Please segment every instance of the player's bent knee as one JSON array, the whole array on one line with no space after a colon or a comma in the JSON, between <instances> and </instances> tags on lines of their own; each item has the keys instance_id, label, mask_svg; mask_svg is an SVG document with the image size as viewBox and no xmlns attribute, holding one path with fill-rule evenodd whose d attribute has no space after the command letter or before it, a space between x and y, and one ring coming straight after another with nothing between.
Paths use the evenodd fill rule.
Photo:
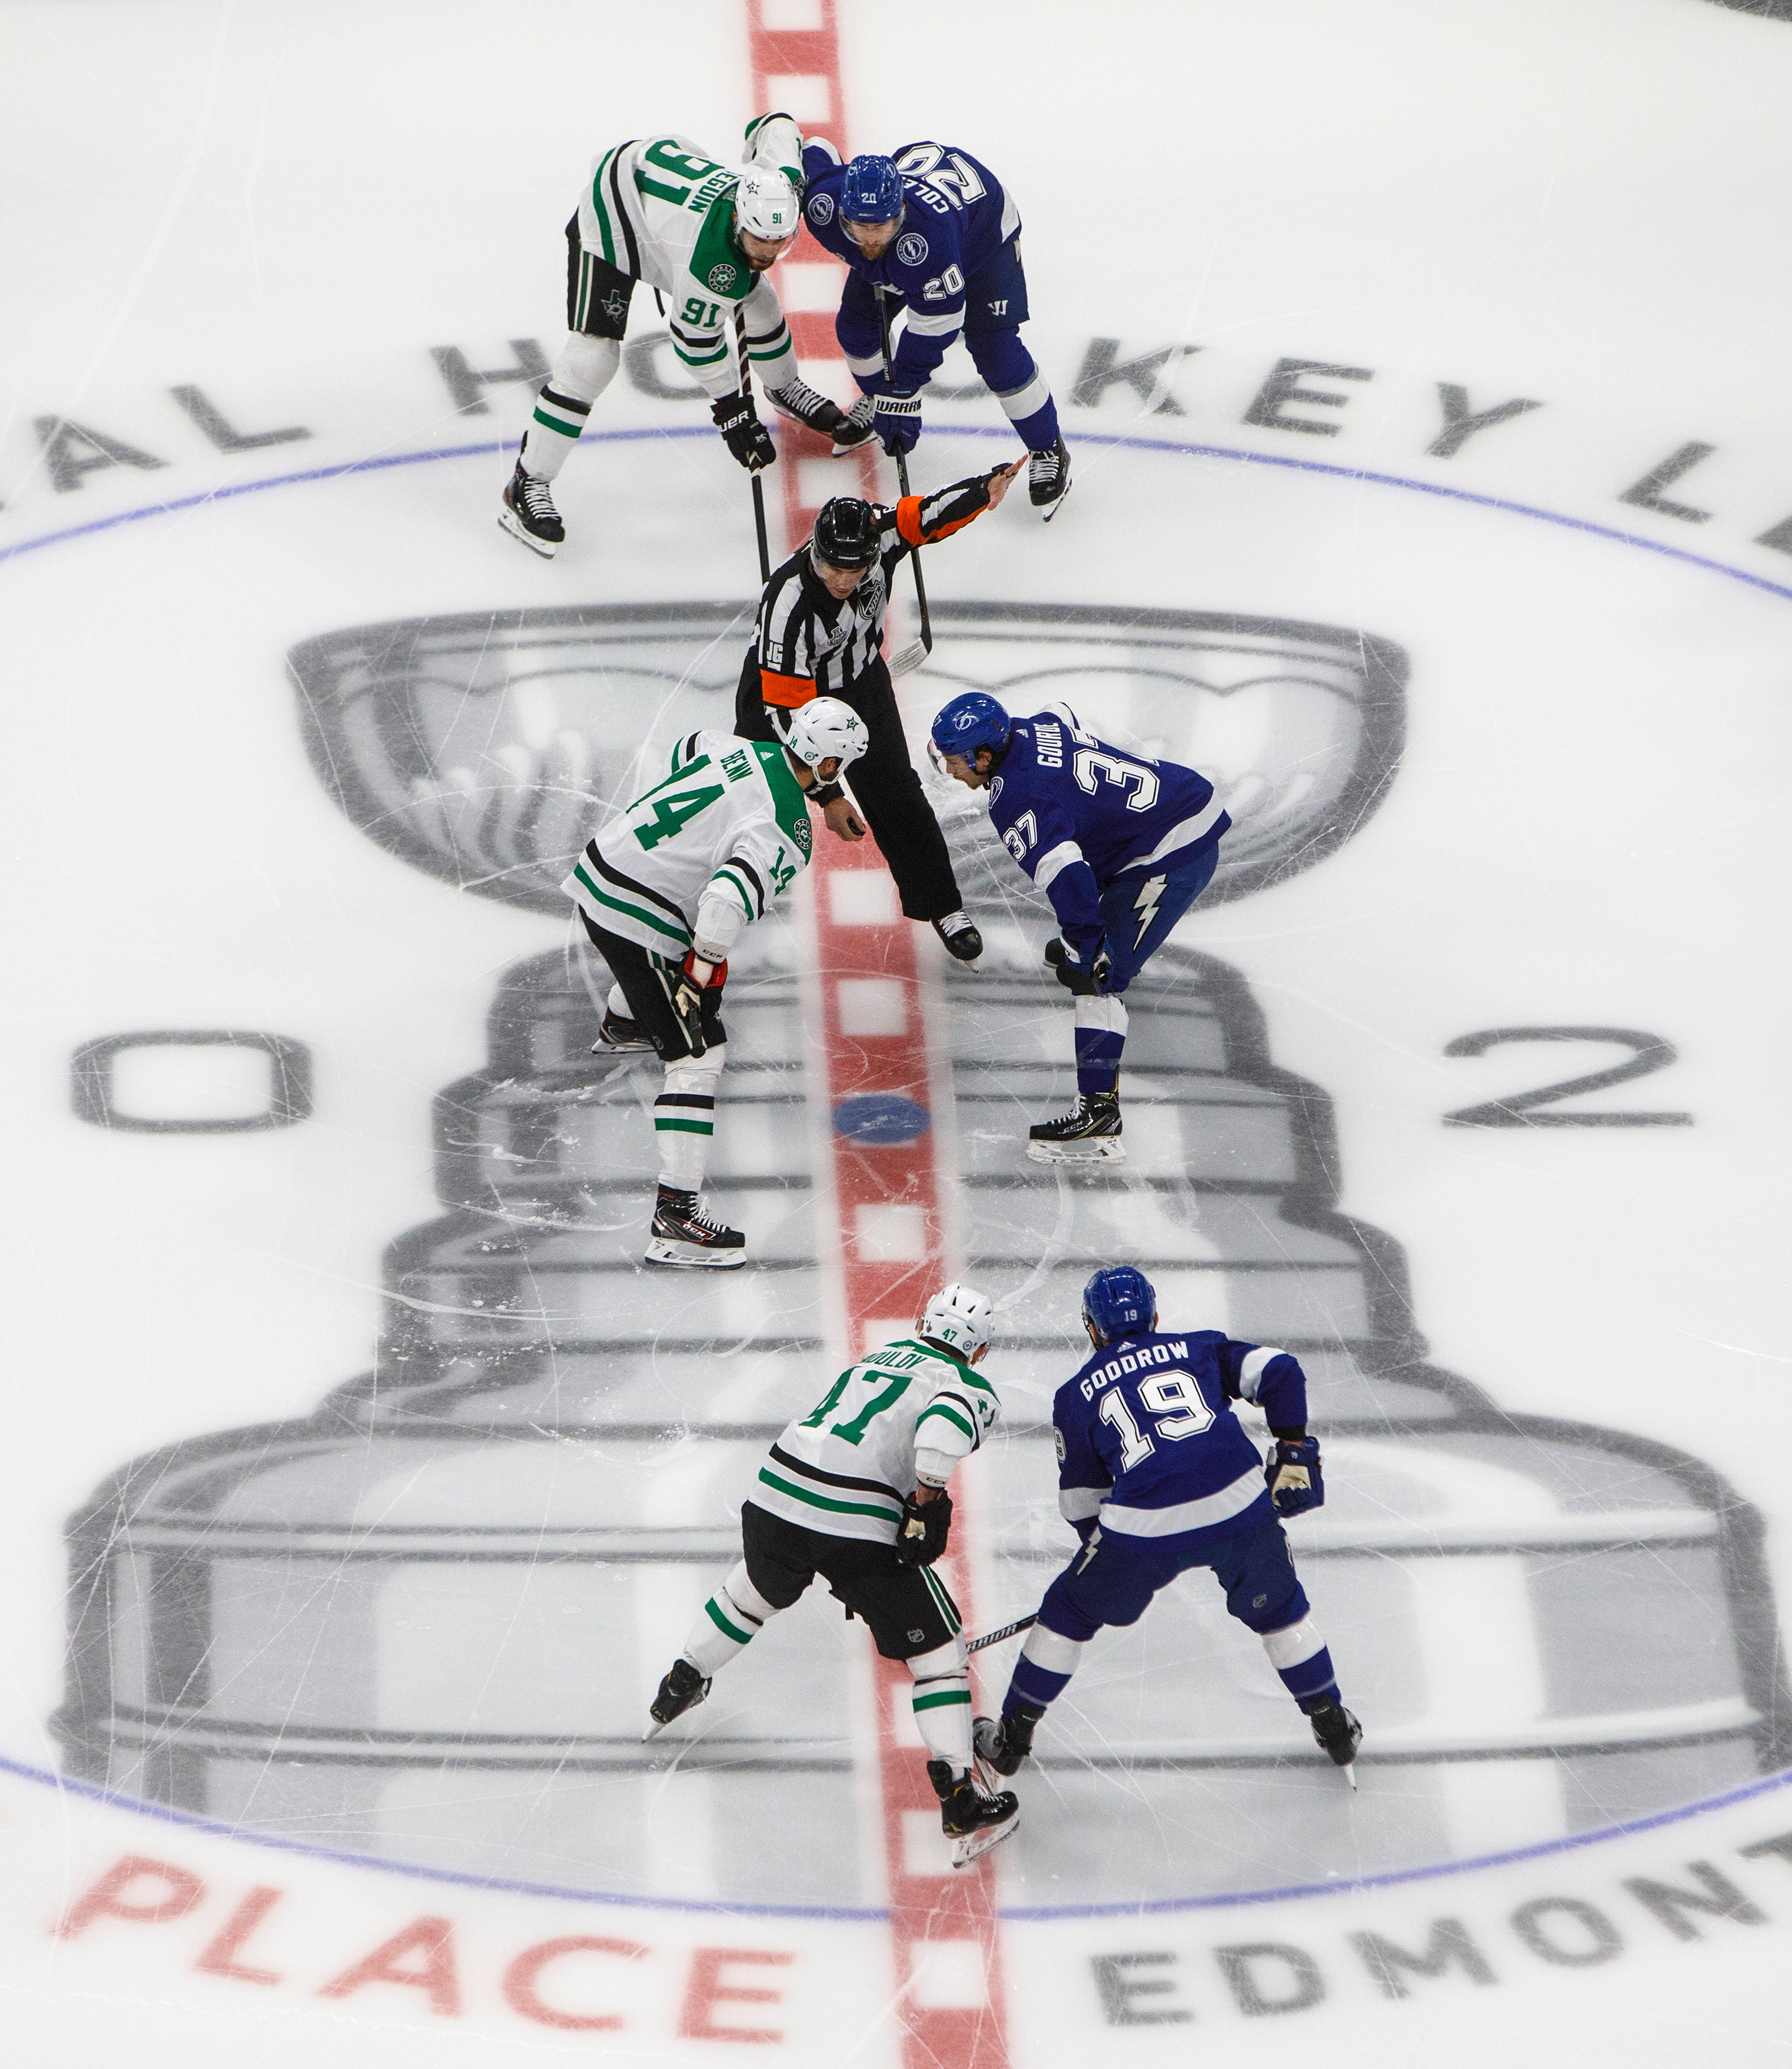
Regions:
<instances>
[{"instance_id":1,"label":"player's bent knee","mask_svg":"<svg viewBox=\"0 0 1792 2069\"><path fill-rule=\"evenodd\" d=\"M961 1634L957 1634L949 1643L926 1652L909 1656L906 1663L913 1676L918 1680L965 1672L968 1667L968 1655Z\"/></svg>"},{"instance_id":2,"label":"player's bent knee","mask_svg":"<svg viewBox=\"0 0 1792 2069\"><path fill-rule=\"evenodd\" d=\"M744 1559L731 1571L725 1585L728 1594L741 1607L763 1621L790 1605L773 1602L753 1581Z\"/></svg>"},{"instance_id":3,"label":"player's bent knee","mask_svg":"<svg viewBox=\"0 0 1792 2069\"><path fill-rule=\"evenodd\" d=\"M569 337L549 377L549 385L579 401L594 402L606 388L621 365L621 347L619 341L575 333Z\"/></svg>"},{"instance_id":4,"label":"player's bent knee","mask_svg":"<svg viewBox=\"0 0 1792 2069\"><path fill-rule=\"evenodd\" d=\"M1289 1670L1309 1660L1325 1649L1326 1642L1310 1611L1302 1614L1296 1621L1273 1630L1259 1633L1270 1663L1279 1670Z\"/></svg>"},{"instance_id":5,"label":"player's bent knee","mask_svg":"<svg viewBox=\"0 0 1792 2069\"><path fill-rule=\"evenodd\" d=\"M1023 1657L1049 1672L1064 1675L1074 1674L1087 1639L1067 1638L1041 1622L1035 1624L1023 1647Z\"/></svg>"}]
</instances>

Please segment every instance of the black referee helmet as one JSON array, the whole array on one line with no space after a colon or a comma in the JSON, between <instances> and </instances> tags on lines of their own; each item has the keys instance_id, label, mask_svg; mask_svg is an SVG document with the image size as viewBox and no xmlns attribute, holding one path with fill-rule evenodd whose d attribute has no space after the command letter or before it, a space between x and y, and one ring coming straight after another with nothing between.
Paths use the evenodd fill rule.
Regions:
<instances>
[{"instance_id":1,"label":"black referee helmet","mask_svg":"<svg viewBox=\"0 0 1792 2069\"><path fill-rule=\"evenodd\" d=\"M818 557L839 569L858 569L870 567L878 557L880 526L872 505L859 497L842 496L831 499L822 507L816 519L813 537L813 550Z\"/></svg>"}]
</instances>

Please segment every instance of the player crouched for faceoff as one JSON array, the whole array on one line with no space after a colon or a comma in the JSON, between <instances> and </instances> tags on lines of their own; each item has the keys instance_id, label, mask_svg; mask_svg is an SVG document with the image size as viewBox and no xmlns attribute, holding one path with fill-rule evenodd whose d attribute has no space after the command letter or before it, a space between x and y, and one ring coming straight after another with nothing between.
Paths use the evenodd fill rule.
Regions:
<instances>
[{"instance_id":1,"label":"player crouched for faceoff","mask_svg":"<svg viewBox=\"0 0 1792 2069\"><path fill-rule=\"evenodd\" d=\"M619 366L634 286L644 281L667 300L675 353L712 401L712 416L734 458L751 472L771 465L778 455L743 382L732 327L737 309L743 312L749 357L776 407L849 450L872 436L869 421L856 422L799 379L789 329L767 273L795 243L803 187L802 133L786 114L766 114L748 127L746 165L728 166L683 135L665 135L623 143L598 156L568 226L567 342L542 390L498 516L501 527L538 553L551 558L565 536L550 487Z\"/></svg>"},{"instance_id":2,"label":"player crouched for faceoff","mask_svg":"<svg viewBox=\"0 0 1792 2069\"><path fill-rule=\"evenodd\" d=\"M774 571L762 594L753 643L745 658L737 696L736 731L745 738L782 739L791 719L818 695L838 697L859 714L869 730L869 745L850 779L863 821L835 782L814 793L832 833L851 842L863 838L867 820L892 874L906 917L931 923L950 954L974 961L982 952L981 937L965 912L943 835L911 758L882 644L891 587L899 561L920 545L944 539L1000 504L1023 464L1023 459L953 484L930 496L904 497L892 508L848 496L831 498L818 512L813 536Z\"/></svg>"},{"instance_id":3,"label":"player crouched for faceoff","mask_svg":"<svg viewBox=\"0 0 1792 2069\"><path fill-rule=\"evenodd\" d=\"M882 1656L906 1661L914 1678L912 1707L956 1867L962 1867L1015 1830L1019 1806L1011 1792L987 1793L975 1773L967 1654L957 1606L930 1569L948 1547L953 1505L946 1487L955 1465L980 1447L1001 1413L993 1388L974 1370L986 1355L994 1311L985 1296L953 1283L929 1300L912 1336L893 1342L847 1369L811 1413L789 1425L774 1444L742 1511L743 1558L706 1604L650 1705L649 1737L704 1700L714 1675L740 1655L770 1618L798 1602L818 1573L849 1611L863 1618Z\"/></svg>"},{"instance_id":4,"label":"player crouched for faceoff","mask_svg":"<svg viewBox=\"0 0 1792 2069\"><path fill-rule=\"evenodd\" d=\"M594 1051L654 1049L665 1063L664 1086L653 1111L661 1161L647 1263L730 1269L745 1263L745 1235L704 1215L699 1202L727 1047L720 1009L729 951L742 929L762 916L808 863L813 838L807 798L817 785L833 782L867 748L864 724L839 700L822 697L807 704L778 745L753 743L708 729L691 733L675 745L667 776L602 826L562 885L614 978Z\"/></svg>"},{"instance_id":5,"label":"player crouched for faceoff","mask_svg":"<svg viewBox=\"0 0 1792 2069\"><path fill-rule=\"evenodd\" d=\"M1208 1566L1225 1589L1228 1610L1261 1637L1267 1655L1332 1761L1348 1769L1362 1732L1342 1704L1329 1650L1316 1627L1279 1520L1321 1506L1325 1500L1317 1440L1307 1434L1305 1375L1291 1354L1205 1331L1160 1334L1154 1289L1140 1271L1123 1266L1096 1272L1084 1290L1083 1316L1094 1353L1053 1400L1062 1512L1085 1545L1047 1591L1004 1699L1002 1718L976 1720L976 1751L1000 1774L1012 1775L1031 1749L1035 1728L1075 1672L1085 1644L1102 1628L1134 1624L1160 1589L1191 1567ZM1263 1407L1276 1443L1267 1467L1231 1409L1239 1398Z\"/></svg>"},{"instance_id":6,"label":"player crouched for faceoff","mask_svg":"<svg viewBox=\"0 0 1792 2069\"><path fill-rule=\"evenodd\" d=\"M1063 704L1017 720L987 693L970 691L952 700L933 720L929 749L936 765L956 781L986 793L990 818L1011 856L1051 901L1062 933L1046 945L1045 961L1074 997L1074 1041L1079 1097L1075 1110L1030 1128L1029 1159L1046 1163L1125 1161L1117 1082L1129 1020L1121 995L1213 877L1220 839L1232 823L1206 777L1181 765L1120 750L1087 732Z\"/></svg>"},{"instance_id":7,"label":"player crouched for faceoff","mask_svg":"<svg viewBox=\"0 0 1792 2069\"><path fill-rule=\"evenodd\" d=\"M850 267L835 329L863 400L851 413L856 423L869 403L876 433L889 455L907 454L921 434L922 393L960 331L972 360L1030 452L1030 500L1049 522L1070 488L1070 465L1050 390L1018 333L1030 315L1020 247L1021 218L1016 202L989 167L958 148L919 139L888 157L866 153L843 165L834 145L817 137L805 145L806 214L814 238ZM904 308L908 318L886 372L882 318Z\"/></svg>"}]
</instances>

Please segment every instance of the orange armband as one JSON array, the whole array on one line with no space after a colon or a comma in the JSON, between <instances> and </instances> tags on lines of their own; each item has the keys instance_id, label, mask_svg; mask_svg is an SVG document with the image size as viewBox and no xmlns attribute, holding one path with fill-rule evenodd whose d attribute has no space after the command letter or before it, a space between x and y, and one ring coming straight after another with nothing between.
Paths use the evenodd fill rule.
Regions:
<instances>
[{"instance_id":1,"label":"orange armband","mask_svg":"<svg viewBox=\"0 0 1792 2069\"><path fill-rule=\"evenodd\" d=\"M816 693L813 679L779 674L761 667L761 699L765 704L792 710L813 700Z\"/></svg>"}]
</instances>

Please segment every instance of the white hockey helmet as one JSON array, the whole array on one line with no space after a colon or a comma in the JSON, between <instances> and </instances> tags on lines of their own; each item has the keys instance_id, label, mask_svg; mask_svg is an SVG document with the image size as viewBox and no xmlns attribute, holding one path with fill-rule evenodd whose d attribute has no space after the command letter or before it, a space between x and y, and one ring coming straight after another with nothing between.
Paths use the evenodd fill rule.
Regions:
<instances>
[{"instance_id":1,"label":"white hockey helmet","mask_svg":"<svg viewBox=\"0 0 1792 2069\"><path fill-rule=\"evenodd\" d=\"M743 169L737 186L734 202L737 228L761 239L781 243L794 237L800 226L800 207L796 193L783 173L775 169L754 166Z\"/></svg>"},{"instance_id":2,"label":"white hockey helmet","mask_svg":"<svg viewBox=\"0 0 1792 2069\"><path fill-rule=\"evenodd\" d=\"M967 1360L987 1343L994 1327L995 1309L990 1298L960 1283L945 1285L930 1299L920 1318L917 1333L941 1344Z\"/></svg>"},{"instance_id":3,"label":"white hockey helmet","mask_svg":"<svg viewBox=\"0 0 1792 2069\"><path fill-rule=\"evenodd\" d=\"M869 733L866 724L844 701L829 696L818 696L792 710L782 742L795 757L814 769L829 757L838 757L843 770L869 749Z\"/></svg>"}]
</instances>

